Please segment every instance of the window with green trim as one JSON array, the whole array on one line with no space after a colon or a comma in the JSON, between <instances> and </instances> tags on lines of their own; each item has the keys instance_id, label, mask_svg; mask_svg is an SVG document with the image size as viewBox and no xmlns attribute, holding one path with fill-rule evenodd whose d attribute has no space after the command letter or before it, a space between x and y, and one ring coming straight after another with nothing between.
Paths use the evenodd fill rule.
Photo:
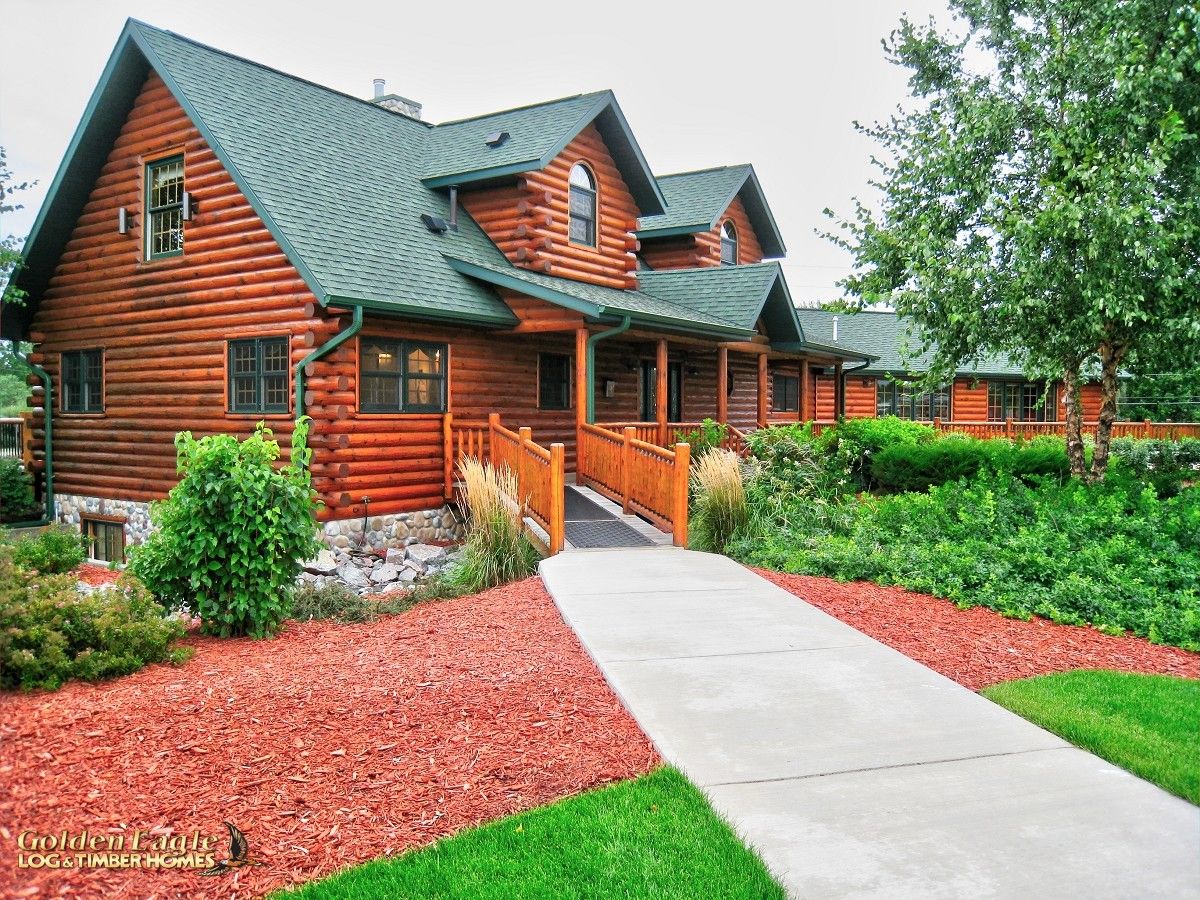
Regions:
<instances>
[{"instance_id":1,"label":"window with green trim","mask_svg":"<svg viewBox=\"0 0 1200 900\"><path fill-rule=\"evenodd\" d=\"M571 360L569 356L562 354L540 353L538 359L538 408L544 410L565 410L571 407Z\"/></svg>"},{"instance_id":2,"label":"window with green trim","mask_svg":"<svg viewBox=\"0 0 1200 900\"><path fill-rule=\"evenodd\" d=\"M915 390L911 384L880 379L877 383L877 417L894 416L901 418L919 421L931 421L936 418L947 420L951 417L951 402L949 385L934 391L924 392Z\"/></svg>"},{"instance_id":3,"label":"window with green trim","mask_svg":"<svg viewBox=\"0 0 1200 900\"><path fill-rule=\"evenodd\" d=\"M776 374L773 377L772 400L772 410L783 412L799 411L799 377Z\"/></svg>"},{"instance_id":4,"label":"window with green trim","mask_svg":"<svg viewBox=\"0 0 1200 900\"><path fill-rule=\"evenodd\" d=\"M568 234L569 242L594 247L597 243L597 197L596 182L589 168L581 163L576 163L569 173L568 204L569 209Z\"/></svg>"},{"instance_id":5,"label":"window with green trim","mask_svg":"<svg viewBox=\"0 0 1200 900\"><path fill-rule=\"evenodd\" d=\"M288 392L289 341L287 337L271 337L228 341L228 384L229 388L228 409L235 413L285 413L289 411Z\"/></svg>"},{"instance_id":6,"label":"window with green trim","mask_svg":"<svg viewBox=\"0 0 1200 900\"><path fill-rule=\"evenodd\" d=\"M364 412L395 413L415 413L444 412L446 408L446 362L448 355L448 345L423 342L364 338L360 342L360 409Z\"/></svg>"},{"instance_id":7,"label":"window with green trim","mask_svg":"<svg viewBox=\"0 0 1200 900\"><path fill-rule=\"evenodd\" d=\"M146 259L150 260L178 255L183 252L184 161L182 154L149 163L145 166L146 178Z\"/></svg>"},{"instance_id":8,"label":"window with green trim","mask_svg":"<svg viewBox=\"0 0 1200 900\"><path fill-rule=\"evenodd\" d=\"M732 221L727 221L721 226L720 239L720 259L721 265L738 265L738 238L736 229Z\"/></svg>"},{"instance_id":9,"label":"window with green trim","mask_svg":"<svg viewBox=\"0 0 1200 900\"><path fill-rule=\"evenodd\" d=\"M65 352L61 355L62 411L70 413L103 413L103 351L99 349L77 351Z\"/></svg>"},{"instance_id":10,"label":"window with green trim","mask_svg":"<svg viewBox=\"0 0 1200 900\"><path fill-rule=\"evenodd\" d=\"M81 522L81 527L89 559L105 562L120 563L125 562L125 538L123 523L84 517Z\"/></svg>"},{"instance_id":11,"label":"window with green trim","mask_svg":"<svg viewBox=\"0 0 1200 900\"><path fill-rule=\"evenodd\" d=\"M989 381L987 385L988 395L988 421L1004 421L1011 418L1017 421L1054 421L1054 414L1056 399L1056 392L1053 384L1046 393L1043 385L1038 383Z\"/></svg>"}]
</instances>

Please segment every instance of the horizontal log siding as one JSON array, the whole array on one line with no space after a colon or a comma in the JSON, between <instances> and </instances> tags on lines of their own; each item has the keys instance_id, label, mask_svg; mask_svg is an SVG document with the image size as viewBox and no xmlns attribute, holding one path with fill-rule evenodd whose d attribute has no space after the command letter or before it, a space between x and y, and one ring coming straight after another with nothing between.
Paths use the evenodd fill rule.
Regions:
<instances>
[{"instance_id":1,"label":"horizontal log siding","mask_svg":"<svg viewBox=\"0 0 1200 900\"><path fill-rule=\"evenodd\" d=\"M557 276L615 288L636 288L635 260L636 240L633 234L639 210L596 126L590 124L544 169L524 174L512 184L462 194L462 204L514 265ZM571 243L568 238L568 181L570 170L579 161L589 166L597 180L597 247L591 248Z\"/></svg>"},{"instance_id":2,"label":"horizontal log siding","mask_svg":"<svg viewBox=\"0 0 1200 900\"><path fill-rule=\"evenodd\" d=\"M850 418L875 417L877 409L877 383L874 377L856 376L852 374L845 377L845 416Z\"/></svg>"},{"instance_id":3,"label":"horizontal log siding","mask_svg":"<svg viewBox=\"0 0 1200 900\"><path fill-rule=\"evenodd\" d=\"M986 421L988 417L988 389L986 381L981 381L974 385L970 379L956 379L953 385L951 401L951 419L963 421Z\"/></svg>"},{"instance_id":4,"label":"horizontal log siding","mask_svg":"<svg viewBox=\"0 0 1200 900\"><path fill-rule=\"evenodd\" d=\"M697 253L700 265L720 266L720 241L721 229L725 221L732 220L738 236L738 264L748 264L762 262L763 253L756 234L740 198L735 198L713 229L696 234Z\"/></svg>"},{"instance_id":5,"label":"horizontal log siding","mask_svg":"<svg viewBox=\"0 0 1200 900\"><path fill-rule=\"evenodd\" d=\"M694 235L687 236L647 240L642 242L641 255L643 259L650 268L656 270L667 270L698 267L709 264L707 249L702 255Z\"/></svg>"},{"instance_id":6,"label":"horizontal log siding","mask_svg":"<svg viewBox=\"0 0 1200 900\"><path fill-rule=\"evenodd\" d=\"M830 421L836 417L835 402L835 376L817 375L815 379L814 402L815 418L820 421Z\"/></svg>"},{"instance_id":7,"label":"horizontal log siding","mask_svg":"<svg viewBox=\"0 0 1200 900\"><path fill-rule=\"evenodd\" d=\"M34 317L32 331L39 344L34 357L54 378L56 407L61 400L60 353L77 349L104 347L105 412L97 416L55 415L55 487L62 493L144 501L162 498L176 482L174 437L177 431L249 433L260 416L226 415L225 374L226 338L289 334L293 364L338 327L314 312L316 300L160 78L152 72L140 92L96 182ZM143 159L178 148L184 151L186 186L199 210L185 228L185 254L151 262L143 262ZM135 225L126 236L116 232L117 208L128 206ZM290 437L291 415L266 417L282 441ZM44 422L39 419L35 434L38 455L44 457Z\"/></svg>"}]
</instances>

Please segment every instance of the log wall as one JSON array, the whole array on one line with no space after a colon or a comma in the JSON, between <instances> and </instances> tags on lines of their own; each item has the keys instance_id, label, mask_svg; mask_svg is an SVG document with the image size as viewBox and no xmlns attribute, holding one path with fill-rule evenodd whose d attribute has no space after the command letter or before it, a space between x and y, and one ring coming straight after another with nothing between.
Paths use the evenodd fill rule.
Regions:
<instances>
[{"instance_id":1,"label":"log wall","mask_svg":"<svg viewBox=\"0 0 1200 900\"><path fill-rule=\"evenodd\" d=\"M597 128L589 124L545 169L527 173L506 185L461 193L461 203L514 265L548 274L614 288L636 288L636 251L639 245L633 234L639 210ZM568 179L571 168L580 161L589 166L597 182L597 246L593 248L571 243L568 238Z\"/></svg>"},{"instance_id":2,"label":"log wall","mask_svg":"<svg viewBox=\"0 0 1200 900\"><path fill-rule=\"evenodd\" d=\"M647 240L642 245L641 256L652 269L661 270L715 266L720 266L720 238L721 228L725 221L732 220L738 235L738 264L748 264L760 262L764 259L760 243L740 198L736 197L713 229L695 234Z\"/></svg>"}]
</instances>

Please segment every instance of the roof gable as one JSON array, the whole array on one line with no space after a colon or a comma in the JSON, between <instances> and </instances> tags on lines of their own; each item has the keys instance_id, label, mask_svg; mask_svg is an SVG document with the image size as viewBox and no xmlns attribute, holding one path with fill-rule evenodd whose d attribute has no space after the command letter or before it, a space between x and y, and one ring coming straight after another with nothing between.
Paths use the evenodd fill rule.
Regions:
<instances>
[{"instance_id":1,"label":"roof gable","mask_svg":"<svg viewBox=\"0 0 1200 900\"><path fill-rule=\"evenodd\" d=\"M752 165L745 164L662 176L658 180L667 202L667 210L661 215L642 216L636 236L643 240L689 234L713 229L736 197L741 199L766 257L783 257L786 253L786 248Z\"/></svg>"},{"instance_id":2,"label":"roof gable","mask_svg":"<svg viewBox=\"0 0 1200 900\"><path fill-rule=\"evenodd\" d=\"M595 124L641 211L648 214L657 214L665 210L665 201L657 183L612 92L602 92L580 95L439 125L432 129L421 179L429 187L442 187L497 179L544 168L589 124ZM498 146L488 145L487 138L505 131L509 136Z\"/></svg>"},{"instance_id":3,"label":"roof gable","mask_svg":"<svg viewBox=\"0 0 1200 900\"><path fill-rule=\"evenodd\" d=\"M747 265L639 272L639 284L642 291L703 315L716 316L744 329L753 331L761 317L773 343L793 343L803 341L803 333L796 318L794 306L779 263L769 262Z\"/></svg>"}]
</instances>

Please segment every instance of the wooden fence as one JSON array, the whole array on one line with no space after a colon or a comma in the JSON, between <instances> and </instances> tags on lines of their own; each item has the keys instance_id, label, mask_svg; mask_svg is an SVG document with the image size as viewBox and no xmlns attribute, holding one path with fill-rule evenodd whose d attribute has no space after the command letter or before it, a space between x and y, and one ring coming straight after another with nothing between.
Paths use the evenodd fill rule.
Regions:
<instances>
[{"instance_id":1,"label":"wooden fence","mask_svg":"<svg viewBox=\"0 0 1200 900\"><path fill-rule=\"evenodd\" d=\"M0 458L25 459L26 434L25 423L23 418L0 418Z\"/></svg>"},{"instance_id":2,"label":"wooden fence","mask_svg":"<svg viewBox=\"0 0 1200 900\"><path fill-rule=\"evenodd\" d=\"M624 424L620 432L599 425L581 424L578 430L576 478L621 505L626 513L634 512L648 519L658 527L672 533L675 546L687 546L690 445L677 442L672 450L639 437L647 423ZM656 437L660 430L655 426Z\"/></svg>"},{"instance_id":3,"label":"wooden fence","mask_svg":"<svg viewBox=\"0 0 1200 900\"><path fill-rule=\"evenodd\" d=\"M622 435L625 428L634 428L636 439L663 447L669 448L680 442L686 442L687 435L703 428L703 422L671 422L666 424L665 430L661 430L656 422L619 422L615 423L603 423L596 426ZM721 446L744 456L748 451L743 433L732 425L726 425L724 438Z\"/></svg>"},{"instance_id":4,"label":"wooden fence","mask_svg":"<svg viewBox=\"0 0 1200 900\"><path fill-rule=\"evenodd\" d=\"M487 421L454 420L453 415L447 412L443 420L444 466L444 488L446 498L454 497L454 471L459 461L468 455L489 462L496 468L507 467L517 479L517 496L508 498L521 509L522 516L533 520L542 530L543 534L527 528L531 537L549 556L563 550L565 538L565 451L563 443L554 443L547 449L532 441L531 429L524 427L515 432L501 425L499 413L490 414Z\"/></svg>"},{"instance_id":5,"label":"wooden fence","mask_svg":"<svg viewBox=\"0 0 1200 900\"><path fill-rule=\"evenodd\" d=\"M955 432L982 439L994 438L1027 439L1047 435L1065 437L1066 426L1064 422L1042 422L1007 419L1003 421L945 421L935 418L929 425L942 432ZM1157 423L1145 420L1140 422L1116 421L1112 427L1112 436L1177 440L1188 438L1200 438L1200 423ZM815 435L837 424L828 420L811 423ZM1095 434L1097 422L1084 422L1083 434Z\"/></svg>"}]
</instances>

